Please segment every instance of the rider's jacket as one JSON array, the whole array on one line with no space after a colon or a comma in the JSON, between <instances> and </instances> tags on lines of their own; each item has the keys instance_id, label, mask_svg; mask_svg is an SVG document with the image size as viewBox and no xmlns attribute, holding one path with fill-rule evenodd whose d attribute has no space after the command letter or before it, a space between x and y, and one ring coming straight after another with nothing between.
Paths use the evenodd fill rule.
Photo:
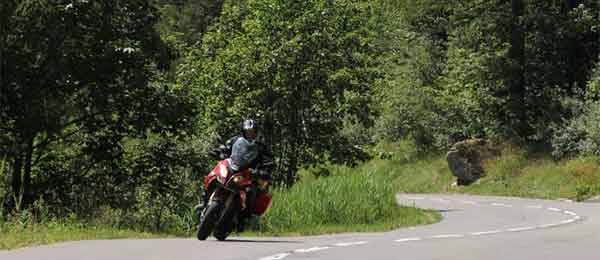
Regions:
<instances>
[{"instance_id":1,"label":"rider's jacket","mask_svg":"<svg viewBox=\"0 0 600 260\"><path fill-rule=\"evenodd\" d=\"M252 165L257 158L259 153L258 145L255 141L247 139L240 135L234 143L232 147L231 154L231 162L230 166L232 170L236 171L247 168Z\"/></svg>"},{"instance_id":2,"label":"rider's jacket","mask_svg":"<svg viewBox=\"0 0 600 260\"><path fill-rule=\"evenodd\" d=\"M258 141L251 142L239 135L229 139L222 145L212 150L210 154L217 159L221 160L228 159L230 160L230 164L235 165L235 171L247 168L254 168L258 165L262 165L263 168L270 168L274 167L272 154L265 144Z\"/></svg>"}]
</instances>

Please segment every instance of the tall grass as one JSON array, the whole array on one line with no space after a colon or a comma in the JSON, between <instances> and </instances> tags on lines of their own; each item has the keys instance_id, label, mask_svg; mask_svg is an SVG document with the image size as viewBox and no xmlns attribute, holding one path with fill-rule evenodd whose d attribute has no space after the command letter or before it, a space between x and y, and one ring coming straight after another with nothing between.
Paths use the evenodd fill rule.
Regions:
<instances>
[{"instance_id":1,"label":"tall grass","mask_svg":"<svg viewBox=\"0 0 600 260\"><path fill-rule=\"evenodd\" d=\"M557 162L549 158L528 159L524 153L517 151L488 162L486 167L489 171L488 175L477 184L464 189L468 193L503 195L525 197L544 198L548 199L565 198L580 201L600 194L600 166L596 157L583 157Z\"/></svg>"},{"instance_id":2,"label":"tall grass","mask_svg":"<svg viewBox=\"0 0 600 260\"><path fill-rule=\"evenodd\" d=\"M550 156L532 156L520 149L507 146L499 157L489 160L484 163L486 175L477 182L467 187L458 187L451 185L455 180L448 168L447 163L443 155L438 155L411 161L391 160L379 162L376 167L393 172L396 177L394 184L397 192L420 193L464 193L484 195L512 196L551 199L564 198L581 201L600 194L600 166L597 157L584 157L555 162Z\"/></svg>"},{"instance_id":3,"label":"tall grass","mask_svg":"<svg viewBox=\"0 0 600 260\"><path fill-rule=\"evenodd\" d=\"M431 212L425 212L415 208L405 207L399 207L396 201L394 188L391 184L392 175L385 171L365 165L357 169L342 167L330 167L331 176L316 178L306 171L301 174L302 180L289 190L275 190L274 195L274 206L264 219L260 228L261 232L271 234L288 234L292 233L306 235L353 231L375 231L388 230L397 227L432 223L438 220L439 216Z\"/></svg>"}]
</instances>

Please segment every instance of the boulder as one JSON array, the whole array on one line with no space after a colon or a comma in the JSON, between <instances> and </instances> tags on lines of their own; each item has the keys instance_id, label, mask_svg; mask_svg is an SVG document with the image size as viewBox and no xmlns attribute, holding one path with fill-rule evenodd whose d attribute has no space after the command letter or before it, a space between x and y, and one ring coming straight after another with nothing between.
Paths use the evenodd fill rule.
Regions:
<instances>
[{"instance_id":1,"label":"boulder","mask_svg":"<svg viewBox=\"0 0 600 260\"><path fill-rule=\"evenodd\" d=\"M470 185L485 175L485 173L482 162L484 157L488 155L490 150L483 139L468 139L463 141L457 142L452 146L446 157L450 171L457 179L456 185Z\"/></svg>"}]
</instances>

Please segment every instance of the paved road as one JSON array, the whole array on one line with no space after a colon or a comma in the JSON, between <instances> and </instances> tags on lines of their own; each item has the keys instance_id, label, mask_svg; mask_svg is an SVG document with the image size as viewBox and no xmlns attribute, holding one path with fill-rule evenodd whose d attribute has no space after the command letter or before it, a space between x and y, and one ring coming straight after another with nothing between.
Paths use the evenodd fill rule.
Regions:
<instances>
[{"instance_id":1,"label":"paved road","mask_svg":"<svg viewBox=\"0 0 600 260\"><path fill-rule=\"evenodd\" d=\"M600 259L600 204L510 198L457 195L439 195L403 194L398 196L398 201L402 204L439 210L444 216L444 220L434 225L411 228L382 233L367 233L288 238L237 238L224 242L211 240L201 242L194 239L86 241L0 252L0 260L23 259L92 260L151 259L238 259L261 260L294 259L422 259L503 259L549 260L554 259Z\"/></svg>"}]
</instances>

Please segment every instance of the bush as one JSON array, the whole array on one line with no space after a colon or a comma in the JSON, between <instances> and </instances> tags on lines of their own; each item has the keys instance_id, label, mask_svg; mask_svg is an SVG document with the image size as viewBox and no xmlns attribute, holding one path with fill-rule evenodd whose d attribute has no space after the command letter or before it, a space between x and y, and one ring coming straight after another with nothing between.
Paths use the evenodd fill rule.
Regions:
<instances>
[{"instance_id":1,"label":"bush","mask_svg":"<svg viewBox=\"0 0 600 260\"><path fill-rule=\"evenodd\" d=\"M553 151L552 154L556 160L557 159L583 154L592 155L600 155L600 123L600 101L593 102L588 102L585 106L582 113L566 123L565 125L558 129L556 129L552 142Z\"/></svg>"}]
</instances>

